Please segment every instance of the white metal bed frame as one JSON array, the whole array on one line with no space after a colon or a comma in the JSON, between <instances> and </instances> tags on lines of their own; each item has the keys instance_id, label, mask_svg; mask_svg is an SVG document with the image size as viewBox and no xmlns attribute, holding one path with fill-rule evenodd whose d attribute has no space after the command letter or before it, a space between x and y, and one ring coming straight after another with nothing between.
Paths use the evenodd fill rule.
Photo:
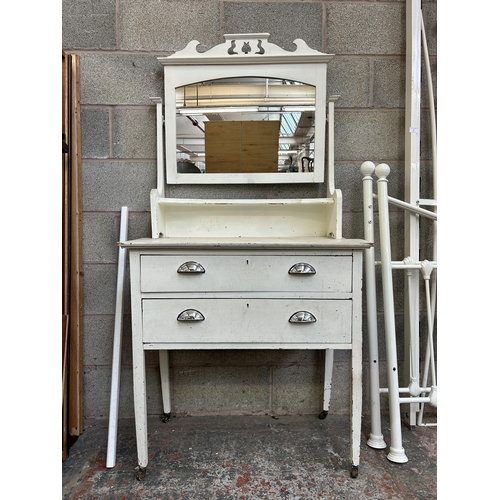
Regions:
<instances>
[{"instance_id":1,"label":"white metal bed frame","mask_svg":"<svg viewBox=\"0 0 500 500\"><path fill-rule=\"evenodd\" d=\"M402 442L401 421L401 404L409 404L408 421L410 426L429 426L438 424L423 422L424 406L427 402L437 408L437 391L436 358L434 350L434 321L436 310L437 226L437 189L436 126L431 73L420 0L407 0L406 14L407 26L407 47L405 145L405 202L388 196L388 176L391 169L385 164L380 164L376 167L372 162L365 162L360 166L363 177L363 204L365 239L374 242L374 197L378 198L381 262L375 262L375 251L373 247L365 250L365 281L369 346L370 374L371 431L367 444L375 449L384 449L386 445L381 429L380 394L388 394L391 435L391 444L387 459L397 463L404 463L408 461ZM420 116L421 50L423 50L429 95L433 169L433 199L420 199ZM404 378L408 385L401 388L399 384L392 272L396 269L406 269L405 296L405 355ZM382 278L387 375L387 388L380 388L378 349L377 314L375 283L375 265L381 265ZM405 210L405 259L401 261L392 261L390 240L389 203ZM423 370L420 374L419 331L419 296L420 274L424 277L428 335ZM433 252L431 260L420 260L420 216L433 220ZM378 178L377 185L378 195L374 195L372 176L374 172ZM429 369L431 373L431 385L428 387ZM421 206L433 207L432 211Z\"/></svg>"}]
</instances>

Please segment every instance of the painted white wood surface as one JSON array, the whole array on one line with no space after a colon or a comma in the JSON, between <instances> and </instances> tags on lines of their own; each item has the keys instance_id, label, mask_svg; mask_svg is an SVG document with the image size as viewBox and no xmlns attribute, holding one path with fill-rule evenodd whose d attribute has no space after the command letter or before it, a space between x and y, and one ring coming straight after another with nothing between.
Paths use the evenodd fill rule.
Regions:
<instances>
[{"instance_id":1,"label":"painted white wood surface","mask_svg":"<svg viewBox=\"0 0 500 500\"><path fill-rule=\"evenodd\" d=\"M143 300L143 342L175 342L192 343L195 349L198 342L207 343L212 342L221 343L244 342L251 346L252 342L267 343L292 343L308 341L316 343L336 342L347 343L351 342L351 312L352 304L350 300L329 300L271 299L264 297L260 299L246 298L235 299L203 298L194 296L189 298L153 299ZM290 323L289 318L298 311L306 311L313 314L316 319L315 323ZM199 311L205 319L201 321L178 321L177 317L183 310L192 309Z\"/></svg>"},{"instance_id":2,"label":"painted white wood surface","mask_svg":"<svg viewBox=\"0 0 500 500\"><path fill-rule=\"evenodd\" d=\"M160 349L159 354L160 374L161 380L162 396L163 408L164 414L169 415L171 414L171 405L170 382L170 372L169 353L167 349Z\"/></svg>"},{"instance_id":3,"label":"painted white wood surface","mask_svg":"<svg viewBox=\"0 0 500 500\"><path fill-rule=\"evenodd\" d=\"M143 469L147 466L148 460L147 431L147 406L146 383L145 356L145 350L143 349L142 326L142 302L140 299L140 279L136 279L140 274L140 255L136 252L129 252L129 258L131 279L130 283L131 295L132 340L132 348L134 407L137 446L138 458L138 468Z\"/></svg>"},{"instance_id":4,"label":"painted white wood surface","mask_svg":"<svg viewBox=\"0 0 500 500\"><path fill-rule=\"evenodd\" d=\"M352 276L353 284L352 307L352 332L351 365L351 473L351 477L357 476L360 459L361 427L362 413L362 345L363 341L362 334L362 277L363 273L362 269L363 255L361 252L353 252L353 272Z\"/></svg>"},{"instance_id":5,"label":"painted white wood surface","mask_svg":"<svg viewBox=\"0 0 500 500\"><path fill-rule=\"evenodd\" d=\"M324 384L323 409L323 412L329 412L330 408L331 392L333 381L334 353L334 350L328 347L325 351L325 361Z\"/></svg>"},{"instance_id":6,"label":"painted white wood surface","mask_svg":"<svg viewBox=\"0 0 500 500\"><path fill-rule=\"evenodd\" d=\"M341 237L341 193L336 190L334 198L292 199L200 199L160 198L154 189L151 195L153 237L251 237L258 238L279 236L284 237Z\"/></svg>"},{"instance_id":7,"label":"painted white wood surface","mask_svg":"<svg viewBox=\"0 0 500 500\"><path fill-rule=\"evenodd\" d=\"M283 342L275 343L269 342L263 343L255 342L250 345L245 342L220 343L212 342L205 343L201 342L197 342L195 347L192 343L177 342L173 343L159 342L150 343L146 341L143 345L144 350L187 350L195 348L198 349L214 349L227 350L246 349L259 350L263 349L270 350L284 350L288 349L299 350L323 350L327 349L334 350L352 350L352 342L347 343L329 342L316 343L305 340L303 342L289 343Z\"/></svg>"},{"instance_id":8,"label":"painted white wood surface","mask_svg":"<svg viewBox=\"0 0 500 500\"><path fill-rule=\"evenodd\" d=\"M357 474L361 433L361 411L362 393L361 352L362 346L361 311L362 251L370 245L362 240L345 240L342 249L339 240L326 238L315 239L314 252L304 246L304 242L294 241L298 249L264 244L252 245L250 240L232 247L230 237L220 249L216 249L201 238L194 250L187 241L148 238L121 243L130 251L132 305L134 394L139 468L144 469L147 465L146 385L144 367L144 351L159 350L164 412L170 414L171 408L168 349L326 349L323 409L328 411L331 396L333 356L333 349L350 350L352 354L351 373L351 418L351 456L353 476ZM176 276L180 265L194 258L203 263L206 273L188 276ZM316 274L307 276L289 276L288 269L295 264L306 261L316 267ZM205 319L199 322L178 322L178 314L187 309L199 310ZM306 311L314 315L316 322L293 324L288 320L296 311ZM181 286L182 278L208 278L206 284L190 287ZM227 269L244 269L241 274L244 287L236 286ZM272 280L258 271L267 261ZM315 278L322 275L312 288L308 278ZM216 269L212 277L205 269Z\"/></svg>"},{"instance_id":9,"label":"painted white wood surface","mask_svg":"<svg viewBox=\"0 0 500 500\"><path fill-rule=\"evenodd\" d=\"M342 239L342 193L334 184L334 103L338 96L332 97L328 103L329 141L327 197L310 199L178 199L166 197L168 184L231 184L324 182L327 105L326 98L326 66L333 56L310 49L301 39L294 40L296 51L286 51L267 41L268 33L225 35L225 42L203 53L197 51L197 40L171 56L158 58L165 71L164 113L165 128L162 124L160 98L154 98L157 108L157 144L159 155L157 187L150 192L152 237L119 242L130 254L134 399L139 470L140 476L148 464L146 387L144 354L146 350L159 350L164 412L169 415L171 408L168 350L176 349L325 349L324 411L328 411L331 395L334 349L351 350L351 476L356 477L360 452L362 389L362 358L361 299L363 250L373 245L362 239ZM314 173L178 174L176 163L176 87L200 81L256 75L302 82L315 87L315 138ZM204 267L204 274L180 275L177 271L182 264L193 260ZM302 261L314 267L315 275L288 275L289 268ZM308 323L290 323L293 313L304 312L314 315L315 321ZM203 321L178 321L179 314L186 310L202 313ZM165 172L161 164L164 145L165 149Z\"/></svg>"},{"instance_id":10,"label":"painted white wood surface","mask_svg":"<svg viewBox=\"0 0 500 500\"><path fill-rule=\"evenodd\" d=\"M267 41L270 33L251 33L249 34L226 34L224 42L202 53L195 50L199 42L193 39L185 48L167 57L158 57L159 62L164 66L165 84L165 123L166 175L168 184L191 184L195 183L208 184L231 184L317 182L324 182L326 111L326 67L334 54L325 54L312 49L301 39L294 40L296 51L287 51ZM176 87L206 80L234 77L256 77L278 78L302 82L316 87L315 106L315 167L314 172L297 175L296 173L197 174L178 174L176 160L176 106L175 91ZM245 54L241 49L246 42L251 50ZM162 187L158 185L158 191L163 192Z\"/></svg>"},{"instance_id":11,"label":"painted white wood surface","mask_svg":"<svg viewBox=\"0 0 500 500\"><path fill-rule=\"evenodd\" d=\"M260 251L268 254L271 247L273 255L286 254L286 251L291 250L298 255L303 255L305 250L309 256L313 251L318 252L326 250L332 254L351 255L352 250L361 250L373 246L373 242L360 239L343 239L339 240L325 237L306 237L302 238L280 237L276 234L271 237L221 237L216 238L208 237L181 237L159 238L143 238L121 242L118 244L130 249L137 248L142 250L146 253L182 248L186 253L194 250L203 249L206 255L239 249L250 251L254 254Z\"/></svg>"},{"instance_id":12,"label":"painted white wood surface","mask_svg":"<svg viewBox=\"0 0 500 500\"><path fill-rule=\"evenodd\" d=\"M164 159L163 125L163 112L162 99L159 97L151 97L150 100L155 104L156 110L156 128L158 132L157 135L157 145L156 149L157 155L157 185L159 196L164 198L165 194L165 182Z\"/></svg>"},{"instance_id":13,"label":"painted white wood surface","mask_svg":"<svg viewBox=\"0 0 500 500\"><path fill-rule=\"evenodd\" d=\"M225 254L221 267L221 255L204 255L200 253L181 253L177 254L161 255L143 255L141 259L141 291L146 292L187 292L194 293L198 291L213 292L289 291L314 292L341 292L350 293L352 288L352 256L299 255L273 255ZM178 273L179 267L190 261L199 263L204 269L204 273ZM315 274L290 274L289 271L295 264L306 263L315 269Z\"/></svg>"}]
</instances>

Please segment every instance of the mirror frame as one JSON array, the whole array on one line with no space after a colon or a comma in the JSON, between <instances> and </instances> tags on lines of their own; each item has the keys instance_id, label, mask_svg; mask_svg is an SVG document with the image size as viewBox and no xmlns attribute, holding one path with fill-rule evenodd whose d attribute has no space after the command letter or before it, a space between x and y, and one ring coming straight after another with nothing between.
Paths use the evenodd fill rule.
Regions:
<instances>
[{"instance_id":1,"label":"mirror frame","mask_svg":"<svg viewBox=\"0 0 500 500\"><path fill-rule=\"evenodd\" d=\"M287 51L268 41L269 33L254 33L252 34L224 34L225 42L201 53L197 51L198 41L194 39L182 50L168 57L158 57L158 61L164 66L164 126L166 184L236 184L259 183L271 184L278 183L319 183L324 181L325 174L326 100L326 75L327 65L334 54L325 54L310 48L303 40L297 39L292 42L297 46L295 52ZM202 81L235 77L256 77L279 78L298 81L314 86L316 90L315 133L315 150L314 171L302 173L275 172L261 173L214 173L194 174L177 172L176 121L176 88ZM158 186L158 191L163 192L163 186Z\"/></svg>"}]
</instances>

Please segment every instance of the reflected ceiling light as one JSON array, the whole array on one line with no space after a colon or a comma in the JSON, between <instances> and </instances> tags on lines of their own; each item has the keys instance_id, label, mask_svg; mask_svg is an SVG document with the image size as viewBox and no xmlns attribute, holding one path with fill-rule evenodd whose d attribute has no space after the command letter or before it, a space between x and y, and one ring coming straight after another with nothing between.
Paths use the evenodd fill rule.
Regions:
<instances>
[{"instance_id":1,"label":"reflected ceiling light","mask_svg":"<svg viewBox=\"0 0 500 500\"><path fill-rule=\"evenodd\" d=\"M180 114L185 115L203 115L217 113L227 113L258 112L259 108L257 106L253 107L220 107L198 108L181 108L178 110Z\"/></svg>"},{"instance_id":2,"label":"reflected ceiling light","mask_svg":"<svg viewBox=\"0 0 500 500\"><path fill-rule=\"evenodd\" d=\"M314 111L315 111L315 106L284 106L282 111L295 112Z\"/></svg>"}]
</instances>

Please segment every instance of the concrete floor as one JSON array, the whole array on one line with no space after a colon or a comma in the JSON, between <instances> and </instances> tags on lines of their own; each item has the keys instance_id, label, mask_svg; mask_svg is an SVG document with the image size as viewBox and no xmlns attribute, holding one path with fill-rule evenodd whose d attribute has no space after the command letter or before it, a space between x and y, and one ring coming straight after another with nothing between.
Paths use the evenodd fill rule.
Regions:
<instances>
[{"instance_id":1,"label":"concrete floor","mask_svg":"<svg viewBox=\"0 0 500 500\"><path fill-rule=\"evenodd\" d=\"M437 427L417 427L412 430L403 425L403 445L409 460L406 464L394 464L386 458L387 450L375 450L366 446L366 437L370 431L369 419L363 419L363 427L359 476L353 480L350 476L349 440L349 416L330 414L324 421L313 415L295 416L243 416L175 417L164 424L159 417L148 419L149 462L145 478L141 481L136 480L136 449L134 420L120 420L119 425L115 468L106 469L108 420L87 422L85 430L70 450L69 457L62 465L62 498L67 500L116 499L185 499L189 500L228 499L241 500L258 499L427 500L437 499ZM383 417L383 433L389 447L388 417Z\"/></svg>"}]
</instances>

